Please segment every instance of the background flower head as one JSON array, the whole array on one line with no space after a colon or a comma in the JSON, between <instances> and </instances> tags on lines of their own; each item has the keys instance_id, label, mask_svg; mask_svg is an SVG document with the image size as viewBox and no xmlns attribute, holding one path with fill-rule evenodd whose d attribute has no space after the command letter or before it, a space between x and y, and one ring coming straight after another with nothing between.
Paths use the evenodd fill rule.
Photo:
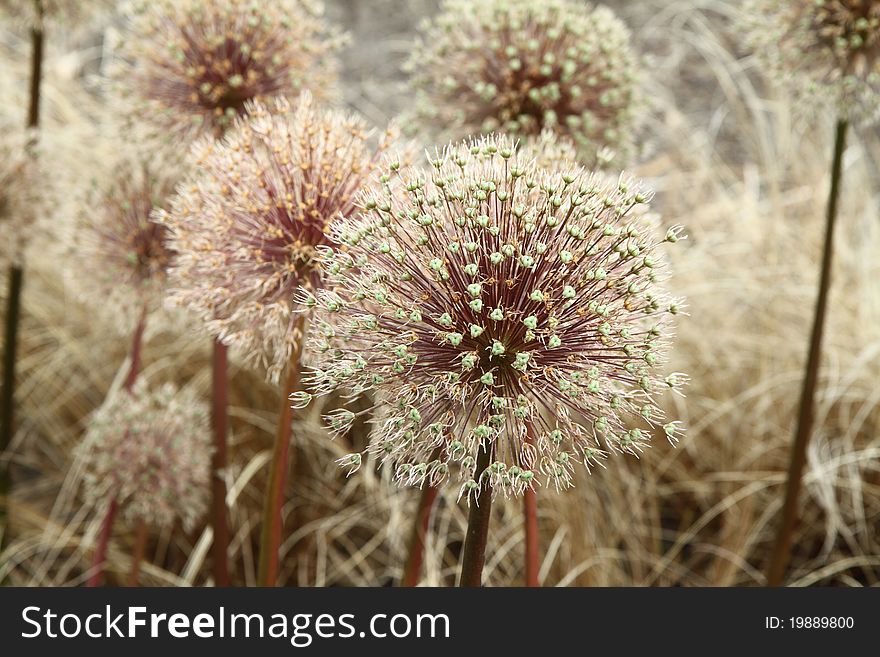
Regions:
<instances>
[{"instance_id":1,"label":"background flower head","mask_svg":"<svg viewBox=\"0 0 880 657\"><path fill-rule=\"evenodd\" d=\"M468 0L446 0L438 17L423 27L422 36L407 65L417 95L414 122L443 125L443 136L455 139L498 130L524 137L535 137L546 127L573 140L584 163L595 164L597 152L605 146L625 152L634 141L633 126L638 103L637 60L631 49L629 29L608 9L573 0L487 0L479 3Z\"/></svg>"},{"instance_id":2,"label":"background flower head","mask_svg":"<svg viewBox=\"0 0 880 657\"><path fill-rule=\"evenodd\" d=\"M133 149L115 158L113 167L90 185L79 204L74 232L74 244L70 256L75 262L77 289L84 297L101 300L101 305L112 307L127 325L145 309L151 311L161 307L165 291L167 272L175 256L170 244L167 227L151 220L151 214L167 203L181 177L181 167L159 152L148 155L139 149Z\"/></svg>"},{"instance_id":3,"label":"background flower head","mask_svg":"<svg viewBox=\"0 0 880 657\"><path fill-rule=\"evenodd\" d=\"M43 206L37 188L42 179L36 141L31 133L13 122L12 117L2 114L0 118L0 262L5 266L22 263L28 239L34 231L33 227Z\"/></svg>"},{"instance_id":4,"label":"background flower head","mask_svg":"<svg viewBox=\"0 0 880 657\"><path fill-rule=\"evenodd\" d=\"M490 137L454 146L435 156L427 170L392 168L361 196L362 216L336 226L341 247L324 258L329 287L315 296L317 322L313 350L321 355L317 370L306 377L318 395L339 389L376 394L380 414L368 450L380 460L394 461L400 481L419 485L444 481L455 463L461 466L466 489L487 485L514 495L538 484L568 487L573 466L580 461L589 468L611 451L638 453L656 429L673 439L680 430L676 422L666 422L656 400L661 391L684 384L684 376L663 374L663 367L672 335L668 320L682 308L663 288L667 277L663 245L679 240L676 228L662 235L638 209L649 197L626 178L613 185L571 163L547 170L506 137ZM477 450L491 444L492 463L480 481L473 480ZM326 417L334 430L345 431L355 416L343 408ZM359 466L360 453L342 459L345 465Z\"/></svg>"},{"instance_id":5,"label":"background flower head","mask_svg":"<svg viewBox=\"0 0 880 657\"><path fill-rule=\"evenodd\" d=\"M243 111L247 102L279 96L293 98L306 88L320 99L335 95L336 65L333 54L341 42L340 36L325 24L320 16L322 4L305 0L274 0L268 3L249 0L152 0L138 3L130 14L129 28L122 41L119 79L146 122L180 133L221 132Z\"/></svg>"},{"instance_id":6,"label":"background flower head","mask_svg":"<svg viewBox=\"0 0 880 657\"><path fill-rule=\"evenodd\" d=\"M74 22L86 22L97 14L112 9L115 0L0 0L0 12L4 12L13 19L24 19L31 25L41 25L47 19L54 20L56 24L69 26Z\"/></svg>"},{"instance_id":7,"label":"background flower head","mask_svg":"<svg viewBox=\"0 0 880 657\"><path fill-rule=\"evenodd\" d=\"M745 8L745 25L750 43L764 66L786 82L806 100L830 103L845 116L862 121L874 121L880 114L878 100L880 96L880 0L751 0Z\"/></svg>"},{"instance_id":8,"label":"background flower head","mask_svg":"<svg viewBox=\"0 0 880 657\"><path fill-rule=\"evenodd\" d=\"M318 108L309 94L304 94L294 110L280 98L270 105L248 105L249 117L240 119L221 142L206 138L193 149L194 174L180 187L167 212L156 215L171 230L172 246L179 254L172 271L171 300L197 313L209 330L250 361L266 367L272 381L278 380L300 336L294 334L294 293L301 287L316 289L321 282L314 258L318 248L331 242L326 230L331 222L353 210L357 193L369 178L388 142L384 139L377 149L370 145L370 130L362 119L346 113Z\"/></svg>"},{"instance_id":9,"label":"background flower head","mask_svg":"<svg viewBox=\"0 0 880 657\"><path fill-rule=\"evenodd\" d=\"M190 529L206 511L209 484L211 448L207 406L191 389L178 389L169 383L153 390L141 379L130 393L123 389L112 392L90 420L84 440L77 450L84 467L83 484L86 497L91 504L99 504L114 498L119 502L121 516L130 522L141 519L154 526L169 526L178 518Z\"/></svg>"}]
</instances>

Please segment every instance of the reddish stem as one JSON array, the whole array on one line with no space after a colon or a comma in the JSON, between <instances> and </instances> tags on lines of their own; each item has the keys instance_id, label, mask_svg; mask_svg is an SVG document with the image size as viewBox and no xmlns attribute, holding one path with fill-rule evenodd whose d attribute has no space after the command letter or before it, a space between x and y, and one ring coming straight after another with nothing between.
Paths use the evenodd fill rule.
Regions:
<instances>
[{"instance_id":1,"label":"reddish stem","mask_svg":"<svg viewBox=\"0 0 880 657\"><path fill-rule=\"evenodd\" d=\"M146 324L147 310L145 305L142 310L132 338L132 344L130 358L130 367L124 383L124 388L130 393L133 388L141 369L143 337Z\"/></svg>"},{"instance_id":2,"label":"reddish stem","mask_svg":"<svg viewBox=\"0 0 880 657\"><path fill-rule=\"evenodd\" d=\"M258 581L261 586L275 586L277 582L280 557L279 553L283 528L282 509L289 462L293 412L289 396L298 389L300 380L300 360L302 351L303 319L301 315L293 329L298 338L288 366L286 382L282 392L281 406L264 507L258 574Z\"/></svg>"},{"instance_id":3,"label":"reddish stem","mask_svg":"<svg viewBox=\"0 0 880 657\"><path fill-rule=\"evenodd\" d=\"M110 538L115 518L118 508L118 502L114 496L107 509L107 512L102 523L93 559L92 570L92 574L87 582L87 587L97 587L102 585L103 579L106 556Z\"/></svg>"},{"instance_id":4,"label":"reddish stem","mask_svg":"<svg viewBox=\"0 0 880 657\"><path fill-rule=\"evenodd\" d=\"M537 519L537 497L534 489L530 488L525 491L523 500L524 512L525 542L525 571L526 587L539 587L539 537Z\"/></svg>"},{"instance_id":5,"label":"reddish stem","mask_svg":"<svg viewBox=\"0 0 880 657\"><path fill-rule=\"evenodd\" d=\"M412 531L409 542L408 555L400 587L413 587L418 584L424 559L425 541L429 526L432 509L438 494L438 489L434 486L428 485L422 491L416 512Z\"/></svg>"},{"instance_id":6,"label":"reddish stem","mask_svg":"<svg viewBox=\"0 0 880 657\"><path fill-rule=\"evenodd\" d=\"M138 586L139 582L140 567L145 555L148 536L148 528L146 522L141 518L138 523L135 545L128 582L128 587L134 587Z\"/></svg>"},{"instance_id":7,"label":"reddish stem","mask_svg":"<svg viewBox=\"0 0 880 657\"><path fill-rule=\"evenodd\" d=\"M228 407L228 358L226 346L215 339L213 347L212 376L212 423L214 443L214 450L212 454L212 515L213 543L212 547L214 586L225 587L230 585L228 566L228 546L229 542L228 511L226 502L227 490L225 475L227 463Z\"/></svg>"}]
</instances>

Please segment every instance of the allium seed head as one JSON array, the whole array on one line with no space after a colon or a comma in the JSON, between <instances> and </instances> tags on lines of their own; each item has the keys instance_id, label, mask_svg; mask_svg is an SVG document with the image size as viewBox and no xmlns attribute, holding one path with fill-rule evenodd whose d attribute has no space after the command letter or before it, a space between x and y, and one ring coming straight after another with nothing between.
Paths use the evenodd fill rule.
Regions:
<instances>
[{"instance_id":1,"label":"allium seed head","mask_svg":"<svg viewBox=\"0 0 880 657\"><path fill-rule=\"evenodd\" d=\"M812 100L829 101L843 115L856 120L870 122L880 117L880 0L750 0L744 12L750 43L766 67L794 87L795 91Z\"/></svg>"},{"instance_id":2,"label":"allium seed head","mask_svg":"<svg viewBox=\"0 0 880 657\"><path fill-rule=\"evenodd\" d=\"M580 460L588 469L611 451L637 453L660 426L672 440L680 432L676 422L666 422L656 396L685 382L682 375L665 376L662 369L672 337L670 321L681 305L663 289L667 275L665 245L678 240L678 228L659 235L653 222L639 210L649 196L625 177L613 185L575 165L562 171L541 168L530 153L505 137L490 137L451 147L431 158L429 169L390 170L361 196L362 215L335 226L340 248L328 252L322 261L328 280L326 291L318 295L313 350L321 355L316 370L306 377L313 393L325 394L338 389L375 394L377 428L367 450L380 460L394 461L400 482L440 484L457 465L468 489L487 485L513 495L537 485L570 486L573 465ZM491 446L491 466L479 481L473 481L477 454L482 444ZM327 417L334 431L345 431L355 416L339 410ZM358 453L342 459L344 465L356 469L363 457Z\"/></svg>"},{"instance_id":3,"label":"allium seed head","mask_svg":"<svg viewBox=\"0 0 880 657\"><path fill-rule=\"evenodd\" d=\"M75 236L75 257L80 266L79 287L93 296L97 293L106 305L124 309L123 315L127 319L138 314L145 307L152 310L160 306L164 296L167 272L175 257L169 242L167 227L151 220L151 213L160 208L168 201L179 178L179 168L157 158L133 154L122 157L108 177L90 188L79 212Z\"/></svg>"},{"instance_id":4,"label":"allium seed head","mask_svg":"<svg viewBox=\"0 0 880 657\"><path fill-rule=\"evenodd\" d=\"M295 98L305 88L321 99L335 94L336 68L332 53L340 46L340 36L325 25L320 15L321 5L307 0L274 0L268 3L249 0L152 0L139 2L131 17L129 33L124 37L121 54L124 63L118 77L139 107L142 117L158 127L184 133L218 133L227 128L248 102L277 97Z\"/></svg>"},{"instance_id":5,"label":"allium seed head","mask_svg":"<svg viewBox=\"0 0 880 657\"><path fill-rule=\"evenodd\" d=\"M35 140L19 125L13 125L11 118L4 115L0 117L0 264L5 267L11 264L20 264L24 256L24 252L28 239L33 232L33 225L42 206L40 196L37 192L37 186L41 181L40 166Z\"/></svg>"},{"instance_id":6,"label":"allium seed head","mask_svg":"<svg viewBox=\"0 0 880 657\"><path fill-rule=\"evenodd\" d=\"M37 25L48 19L61 22L68 27L75 21L84 22L92 18L95 14L112 8L115 0L0 0L0 13L4 12L8 14L14 19L25 19L30 25Z\"/></svg>"},{"instance_id":7,"label":"allium seed head","mask_svg":"<svg viewBox=\"0 0 880 657\"><path fill-rule=\"evenodd\" d=\"M114 498L119 502L121 515L129 521L142 519L155 526L168 526L178 517L190 529L206 510L210 475L211 446L207 407L190 389L179 390L169 384L150 391L142 379L130 393L123 389L113 392L91 418L84 441L77 450L84 467L84 492L90 503L95 504Z\"/></svg>"},{"instance_id":8,"label":"allium seed head","mask_svg":"<svg viewBox=\"0 0 880 657\"><path fill-rule=\"evenodd\" d=\"M377 149L369 145L370 131L363 119L337 111L319 109L307 92L292 112L284 99L271 105L249 104L249 118L240 118L222 140L205 139L193 148L196 173L178 189L168 212L161 212L156 217L170 228L173 248L180 254L172 271L171 300L198 313L211 331L250 360L268 368L269 378L276 382L300 336L294 334L295 293L301 288L314 291L320 286L320 275L314 259L319 248L330 243L326 228L334 220L353 211L356 195L372 174L389 141L384 139Z\"/></svg>"},{"instance_id":9,"label":"allium seed head","mask_svg":"<svg viewBox=\"0 0 880 657\"><path fill-rule=\"evenodd\" d=\"M638 97L636 80L637 60L631 50L629 29L608 9L577 0L483 0L445 0L441 14L423 28L422 38L407 65L417 95L416 122L446 126L443 136L454 139L499 130L525 138L535 137L546 127L573 140L583 163L595 165L598 151L606 147L625 152L634 140L633 127Z\"/></svg>"}]
</instances>

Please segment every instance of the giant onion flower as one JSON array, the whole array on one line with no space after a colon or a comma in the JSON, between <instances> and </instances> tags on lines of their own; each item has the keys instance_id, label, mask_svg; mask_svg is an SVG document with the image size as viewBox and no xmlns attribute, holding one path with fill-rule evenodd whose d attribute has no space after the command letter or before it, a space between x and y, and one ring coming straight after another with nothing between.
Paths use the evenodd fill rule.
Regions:
<instances>
[{"instance_id":1,"label":"giant onion flower","mask_svg":"<svg viewBox=\"0 0 880 657\"><path fill-rule=\"evenodd\" d=\"M307 300L316 308L313 351L320 354L316 370L308 376L312 391L321 395L337 390L374 395L377 427L366 450L380 461L392 460L401 483L439 485L457 465L464 478L463 493L486 487L516 495L539 484L558 488L570 486L577 461L590 468L612 451L638 453L656 430L674 440L680 431L678 423L665 420L657 396L684 383L684 375L663 373L672 334L669 321L682 307L666 290L665 245L679 240L678 227L659 235L654 224L641 210L649 196L625 177L613 185L573 164L546 170L508 138L492 136L446 148L424 170L393 166L360 197L361 214L336 225L337 249L327 250L323 262L329 286ZM356 416L344 408L326 416L334 431L345 431ZM474 475L477 453L489 445L491 463L481 476ZM357 469L363 456L352 453L341 462ZM311 395L299 394L293 401L304 404Z\"/></svg>"},{"instance_id":2,"label":"giant onion flower","mask_svg":"<svg viewBox=\"0 0 880 657\"><path fill-rule=\"evenodd\" d=\"M168 210L156 213L156 218L169 227L177 260L171 272L170 300L197 313L212 333L243 355L247 361L267 367L270 380L277 381L289 360L299 336L295 330L294 294L301 287L316 289L320 284L320 275L314 259L318 247L331 243L326 229L332 221L353 211L356 195L370 177L386 145L384 139L378 150L369 144L370 131L363 119L338 111L318 109L309 94L304 94L293 111L283 98L270 105L248 105L249 117L239 119L223 140L205 139L194 148L194 173L179 189Z\"/></svg>"},{"instance_id":3,"label":"giant onion flower","mask_svg":"<svg viewBox=\"0 0 880 657\"><path fill-rule=\"evenodd\" d=\"M274 0L270 3L251 0L151 0L138 3L131 16L120 54L123 64L118 77L147 122L178 133L221 132L244 110L247 103L277 97L295 98L306 88L319 98L335 95L336 66L333 53L340 43L340 36L325 25L319 14L322 5L305 0Z\"/></svg>"},{"instance_id":4,"label":"giant onion flower","mask_svg":"<svg viewBox=\"0 0 880 657\"><path fill-rule=\"evenodd\" d=\"M92 505L115 499L123 517L130 521L141 520L158 527L171 525L178 518L190 529L206 511L211 449L207 406L189 389L179 390L169 384L150 390L142 379L129 391L121 389L111 394L90 420L84 442L77 448L84 470L84 493Z\"/></svg>"},{"instance_id":5,"label":"giant onion flower","mask_svg":"<svg viewBox=\"0 0 880 657\"><path fill-rule=\"evenodd\" d=\"M37 146L29 132L17 125L5 114L0 114L0 262L4 265L19 265L23 262L25 248L29 237L34 232L34 224L43 208L42 195L37 193L37 184L41 177L39 159L33 151Z\"/></svg>"},{"instance_id":6,"label":"giant onion flower","mask_svg":"<svg viewBox=\"0 0 880 657\"><path fill-rule=\"evenodd\" d=\"M827 102L833 105L840 115L858 120L875 120L880 113L880 0L751 0L745 8L744 15L750 43L764 66L790 85L803 99Z\"/></svg>"},{"instance_id":7,"label":"giant onion flower","mask_svg":"<svg viewBox=\"0 0 880 657\"><path fill-rule=\"evenodd\" d=\"M445 0L440 15L423 28L422 35L407 65L416 94L415 124L441 126L441 136L455 139L498 130L531 139L547 128L574 142L584 163L595 164L597 153L606 147L625 152L634 141L634 121L638 104L637 59L631 50L629 29L608 9L577 0L487 0L475 3L469 0Z\"/></svg>"},{"instance_id":8,"label":"giant onion flower","mask_svg":"<svg viewBox=\"0 0 880 657\"><path fill-rule=\"evenodd\" d=\"M159 307L164 296L167 272L175 257L169 243L167 226L151 221L151 214L168 201L180 176L179 169L164 158L133 152L119 157L112 172L90 187L83 200L77 216L75 257L78 268L78 288L90 296L101 296L105 305L122 310L121 315L126 321L133 315Z\"/></svg>"}]
</instances>

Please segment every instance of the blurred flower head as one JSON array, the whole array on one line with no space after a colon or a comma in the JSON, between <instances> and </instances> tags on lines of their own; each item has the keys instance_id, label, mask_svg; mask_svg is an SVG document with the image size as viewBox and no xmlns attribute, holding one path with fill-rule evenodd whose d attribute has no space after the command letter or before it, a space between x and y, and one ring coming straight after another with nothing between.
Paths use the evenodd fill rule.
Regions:
<instances>
[{"instance_id":1,"label":"blurred flower head","mask_svg":"<svg viewBox=\"0 0 880 657\"><path fill-rule=\"evenodd\" d=\"M859 121L874 121L880 114L880 0L750 0L743 11L750 44L755 50L763 65L793 87L799 94L808 99L830 103L844 116Z\"/></svg>"},{"instance_id":2,"label":"blurred flower head","mask_svg":"<svg viewBox=\"0 0 880 657\"><path fill-rule=\"evenodd\" d=\"M320 15L322 5L308 0L274 0L270 3L250 0L151 0L138 2L130 14L129 29L122 39L120 81L138 109L139 116L159 128L185 134L223 132L244 109L247 102L279 96L293 98L307 88L319 99L335 95L336 65L333 55L341 42L340 35L325 25Z\"/></svg>"},{"instance_id":3,"label":"blurred flower head","mask_svg":"<svg viewBox=\"0 0 880 657\"><path fill-rule=\"evenodd\" d=\"M110 9L115 5L114 0L0 0L0 11L15 19L24 19L28 24L36 26L41 25L45 19L52 19L69 27L72 22L86 22L98 13Z\"/></svg>"},{"instance_id":4,"label":"blurred flower head","mask_svg":"<svg viewBox=\"0 0 880 657\"><path fill-rule=\"evenodd\" d=\"M177 389L169 384L150 390L142 379L130 393L123 389L113 392L90 419L84 441L77 450L84 467L84 492L89 502L96 505L115 498L119 503L121 516L129 521L142 519L154 526L168 526L178 518L190 529L206 511L210 474L211 448L207 405L190 389Z\"/></svg>"},{"instance_id":5,"label":"blurred flower head","mask_svg":"<svg viewBox=\"0 0 880 657\"><path fill-rule=\"evenodd\" d=\"M631 49L629 29L608 9L576 0L484 0L445 0L440 15L422 28L422 36L407 65L417 95L413 123L418 126L444 125L443 136L454 139L499 130L522 137L534 136L548 128L573 140L583 164L594 165L599 151L608 147L625 153L634 141L634 122L638 105L637 60Z\"/></svg>"},{"instance_id":6,"label":"blurred flower head","mask_svg":"<svg viewBox=\"0 0 880 657\"><path fill-rule=\"evenodd\" d=\"M367 450L380 461L393 461L400 482L417 485L442 483L456 464L465 481L461 492L484 486L515 495L537 485L569 487L576 462L592 467L612 451L637 453L656 431L675 440L679 423L665 421L657 396L686 382L684 375L662 373L672 337L670 320L682 304L667 294L665 246L679 240L678 228L659 234L655 223L641 211L649 196L625 177L613 185L567 161L547 170L509 138L494 136L446 148L424 170L392 167L360 198L361 216L335 226L338 247L321 259L329 282L310 302L316 307L313 352L320 354L317 369L306 376L311 393L326 394L339 389L376 396L376 429ZM344 432L356 416L342 408L326 415L333 431ZM476 456L483 445L491 448L491 464L482 477L475 479ZM342 464L355 469L362 463L361 453L342 458ZM293 397L295 405L309 401L310 392Z\"/></svg>"},{"instance_id":7,"label":"blurred flower head","mask_svg":"<svg viewBox=\"0 0 880 657\"><path fill-rule=\"evenodd\" d=\"M170 245L167 227L151 220L151 214L167 202L181 176L180 168L159 154L147 155L136 150L116 158L115 166L100 181L92 183L80 205L75 230L72 257L76 262L78 291L93 299L99 298L102 304L118 309L126 322L144 310L153 310L159 307L164 296L167 272L175 257Z\"/></svg>"},{"instance_id":8,"label":"blurred flower head","mask_svg":"<svg viewBox=\"0 0 880 657\"><path fill-rule=\"evenodd\" d=\"M35 137L21 125L15 125L10 116L2 115L0 119L0 262L4 267L13 264L21 264L28 239L34 232L34 225L38 218L40 207L44 207L37 186L46 182L42 179Z\"/></svg>"},{"instance_id":9,"label":"blurred flower head","mask_svg":"<svg viewBox=\"0 0 880 657\"><path fill-rule=\"evenodd\" d=\"M299 288L316 289L321 283L314 257L318 248L331 242L326 229L331 222L353 210L356 194L370 177L389 141L383 138L377 150L369 144L370 131L363 119L341 112L318 108L309 94L303 94L294 110L281 98L268 105L248 104L248 118L240 118L222 140L204 139L193 148L194 175L180 186L167 211L155 216L170 229L173 249L179 253L171 275L171 301L198 314L210 331L251 362L267 367L270 380L277 381L301 336L295 334L294 295Z\"/></svg>"}]
</instances>

